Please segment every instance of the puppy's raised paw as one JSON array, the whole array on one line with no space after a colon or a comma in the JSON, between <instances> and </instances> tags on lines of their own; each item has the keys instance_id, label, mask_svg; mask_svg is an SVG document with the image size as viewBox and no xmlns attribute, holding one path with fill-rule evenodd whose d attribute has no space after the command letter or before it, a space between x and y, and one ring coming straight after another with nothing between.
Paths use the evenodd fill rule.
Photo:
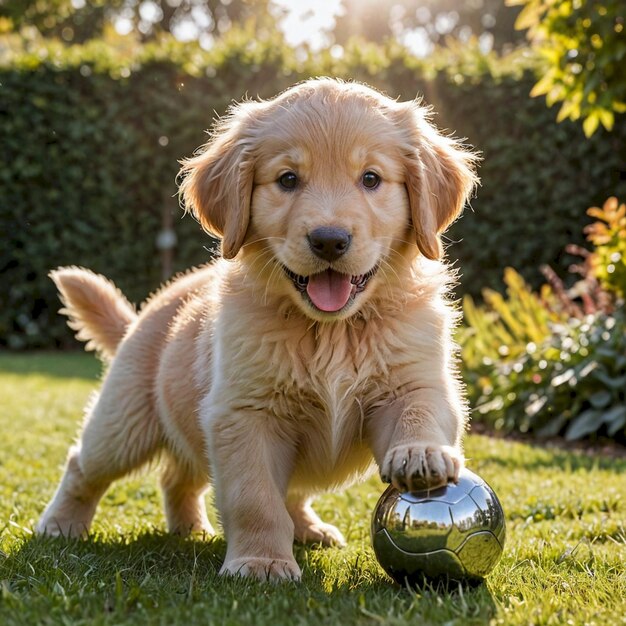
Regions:
<instances>
[{"instance_id":1,"label":"puppy's raised paw","mask_svg":"<svg viewBox=\"0 0 626 626\"><path fill-rule=\"evenodd\" d=\"M457 481L460 471L464 464L463 456L456 447L427 443L418 444L405 444L397 446L388 451L381 468L381 479L385 482L391 483L397 489L403 492L408 491L415 491L442 486L451 481Z\"/></svg>"},{"instance_id":2,"label":"puppy's raised paw","mask_svg":"<svg viewBox=\"0 0 626 626\"><path fill-rule=\"evenodd\" d=\"M237 576L253 578L262 581L271 582L294 581L299 581L301 577L301 570L294 559L276 559L253 557L242 557L225 562L219 573L224 576Z\"/></svg>"}]
</instances>

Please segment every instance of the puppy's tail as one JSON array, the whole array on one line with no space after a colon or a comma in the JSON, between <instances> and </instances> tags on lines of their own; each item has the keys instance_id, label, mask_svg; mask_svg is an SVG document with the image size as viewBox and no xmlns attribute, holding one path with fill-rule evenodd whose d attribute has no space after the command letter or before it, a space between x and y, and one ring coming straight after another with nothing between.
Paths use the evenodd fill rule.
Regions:
<instances>
[{"instance_id":1,"label":"puppy's tail","mask_svg":"<svg viewBox=\"0 0 626 626\"><path fill-rule=\"evenodd\" d=\"M86 350L95 350L102 360L109 361L114 356L118 346L130 325L137 317L135 309L112 282L102 276L85 269L74 267L63 267L52 271L49 275L59 290L61 302L64 306L59 312L68 316L68 326L76 331L76 338L86 342Z\"/></svg>"}]
</instances>

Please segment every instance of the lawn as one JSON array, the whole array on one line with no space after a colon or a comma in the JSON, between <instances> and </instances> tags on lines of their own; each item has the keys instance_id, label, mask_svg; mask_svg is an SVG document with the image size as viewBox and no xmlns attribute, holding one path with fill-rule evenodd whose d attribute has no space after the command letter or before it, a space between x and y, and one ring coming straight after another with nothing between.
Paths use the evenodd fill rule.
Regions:
<instances>
[{"instance_id":1,"label":"lawn","mask_svg":"<svg viewBox=\"0 0 626 626\"><path fill-rule=\"evenodd\" d=\"M477 435L468 436L466 446L469 467L484 477L498 493L506 513L508 537L503 558L485 584L475 589L409 591L393 584L376 564L369 540L369 515L383 487L377 478L339 494L321 497L317 508L324 518L340 527L350 544L344 550L296 547L296 557L303 570L303 582L277 586L216 576L225 551L223 538L186 540L164 534L164 519L154 470L117 483L105 497L97 513L91 537L83 542L33 538L32 527L57 484L67 448L80 423L83 405L97 384L100 368L96 360L85 354L4 355L0 360L0 624L257 624L390 624L626 624L626 459L555 450Z\"/></svg>"}]
</instances>

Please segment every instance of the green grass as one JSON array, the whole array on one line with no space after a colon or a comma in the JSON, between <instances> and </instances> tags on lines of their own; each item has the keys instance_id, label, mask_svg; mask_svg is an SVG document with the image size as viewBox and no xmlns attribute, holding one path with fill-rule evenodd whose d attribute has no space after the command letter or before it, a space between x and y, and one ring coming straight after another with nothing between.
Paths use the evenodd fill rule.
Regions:
<instances>
[{"instance_id":1,"label":"green grass","mask_svg":"<svg viewBox=\"0 0 626 626\"><path fill-rule=\"evenodd\" d=\"M350 545L344 550L296 547L296 557L303 570L303 583L277 586L216 576L225 550L224 540L188 540L166 536L155 471L118 482L105 497L95 519L92 536L83 542L34 538L31 529L57 484L68 445L79 427L83 405L96 386L100 367L92 357L81 354L4 355L0 357L0 624L257 624L390 624L626 624L626 460L559 451L475 435L468 437L466 448L470 467L486 478L499 495L507 515L508 535L504 556L485 584L475 589L409 591L394 585L376 564L369 542L369 517L382 487L377 478L340 494L321 497L317 511L343 531Z\"/></svg>"}]
</instances>

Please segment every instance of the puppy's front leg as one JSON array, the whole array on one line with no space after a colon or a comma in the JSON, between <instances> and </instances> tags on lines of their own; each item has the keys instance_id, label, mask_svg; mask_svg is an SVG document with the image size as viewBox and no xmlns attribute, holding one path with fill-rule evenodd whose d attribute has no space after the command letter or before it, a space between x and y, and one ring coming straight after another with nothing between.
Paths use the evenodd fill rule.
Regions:
<instances>
[{"instance_id":1,"label":"puppy's front leg","mask_svg":"<svg viewBox=\"0 0 626 626\"><path fill-rule=\"evenodd\" d=\"M285 504L285 495L293 464L295 446L276 420L259 411L232 410L211 416L205 425L209 442L209 450L215 483L216 503L219 510L227 542L227 554L220 574L250 576L263 580L300 579L301 572L293 556L294 526Z\"/></svg>"},{"instance_id":2,"label":"puppy's front leg","mask_svg":"<svg viewBox=\"0 0 626 626\"><path fill-rule=\"evenodd\" d=\"M456 480L464 463L461 445L461 439L465 422L464 406L455 389L439 389L424 387L413 391L385 406L378 407L367 422L372 449L379 466L382 480L391 483L401 491L412 491L440 486L451 480Z\"/></svg>"}]
</instances>

